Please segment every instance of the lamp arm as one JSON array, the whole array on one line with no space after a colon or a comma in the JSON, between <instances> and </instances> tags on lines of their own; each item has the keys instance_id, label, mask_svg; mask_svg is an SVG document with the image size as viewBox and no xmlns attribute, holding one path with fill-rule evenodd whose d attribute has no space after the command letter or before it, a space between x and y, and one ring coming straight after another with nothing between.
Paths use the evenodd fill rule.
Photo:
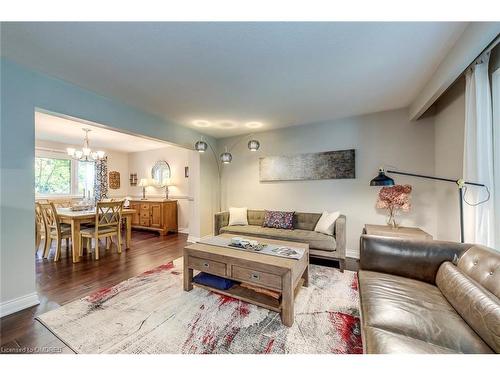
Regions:
<instances>
[{"instance_id":1,"label":"lamp arm","mask_svg":"<svg viewBox=\"0 0 500 375\"><path fill-rule=\"evenodd\" d=\"M206 141L206 142L209 146L211 150L214 157L214 160L217 166L219 179L221 178L221 174L220 167L217 155L214 149L211 144L211 143Z\"/></svg>"},{"instance_id":2,"label":"lamp arm","mask_svg":"<svg viewBox=\"0 0 500 375\"><path fill-rule=\"evenodd\" d=\"M442 181L455 183L460 186L464 184L476 186L485 187L485 186L486 185L477 183L464 181L463 179L454 180L452 179L438 177L425 175L416 174L412 173L402 172L392 170L388 170L385 172L396 174L409 176L423 178Z\"/></svg>"},{"instance_id":3,"label":"lamp arm","mask_svg":"<svg viewBox=\"0 0 500 375\"><path fill-rule=\"evenodd\" d=\"M228 148L228 151L231 152L234 148L236 146L243 140L250 137L254 135L254 133L249 133L251 134L247 134L240 137Z\"/></svg>"}]
</instances>

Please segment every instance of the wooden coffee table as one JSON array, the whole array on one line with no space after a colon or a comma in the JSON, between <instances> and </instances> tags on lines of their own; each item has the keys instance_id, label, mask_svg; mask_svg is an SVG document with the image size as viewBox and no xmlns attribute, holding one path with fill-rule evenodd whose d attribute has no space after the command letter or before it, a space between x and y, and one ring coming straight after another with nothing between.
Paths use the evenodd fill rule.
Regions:
<instances>
[{"instance_id":1,"label":"wooden coffee table","mask_svg":"<svg viewBox=\"0 0 500 375\"><path fill-rule=\"evenodd\" d=\"M284 325L292 326L294 319L294 298L301 286L308 286L309 250L308 244L259 238L248 236L244 237L254 239L262 243L268 243L305 249L304 256L298 260L217 246L200 243L190 244L184 248L184 291L192 291L193 285L269 309L280 313ZM193 282L193 270L196 270L275 291L281 292L281 299L276 299L271 297L237 285L227 290L219 290ZM231 238L235 235L223 234L218 237L224 237Z\"/></svg>"}]
</instances>

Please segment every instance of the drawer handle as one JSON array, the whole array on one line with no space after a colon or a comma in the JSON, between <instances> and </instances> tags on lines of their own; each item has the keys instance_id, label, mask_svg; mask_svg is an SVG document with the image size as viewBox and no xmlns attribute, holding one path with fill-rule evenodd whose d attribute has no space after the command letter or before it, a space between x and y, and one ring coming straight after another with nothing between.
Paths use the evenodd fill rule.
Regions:
<instances>
[{"instance_id":1,"label":"drawer handle","mask_svg":"<svg viewBox=\"0 0 500 375\"><path fill-rule=\"evenodd\" d=\"M255 280L259 280L260 278L261 277L257 274L253 273L252 275L251 273L251 279Z\"/></svg>"},{"instance_id":2,"label":"drawer handle","mask_svg":"<svg viewBox=\"0 0 500 375\"><path fill-rule=\"evenodd\" d=\"M203 266L207 268L209 268L209 264L205 262L204 264L203 262Z\"/></svg>"}]
</instances>

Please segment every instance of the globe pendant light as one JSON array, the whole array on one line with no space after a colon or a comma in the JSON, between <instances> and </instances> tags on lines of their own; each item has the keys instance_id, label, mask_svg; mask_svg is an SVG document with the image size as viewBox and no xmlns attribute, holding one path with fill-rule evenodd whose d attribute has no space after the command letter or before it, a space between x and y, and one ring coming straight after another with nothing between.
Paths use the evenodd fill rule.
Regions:
<instances>
[{"instance_id":1,"label":"globe pendant light","mask_svg":"<svg viewBox=\"0 0 500 375\"><path fill-rule=\"evenodd\" d=\"M195 145L195 150L196 150L201 153L203 153L207 150L208 146L208 145L202 138L201 140L196 142Z\"/></svg>"},{"instance_id":2,"label":"globe pendant light","mask_svg":"<svg viewBox=\"0 0 500 375\"><path fill-rule=\"evenodd\" d=\"M258 150L260 147L260 142L257 140L253 140L255 139L248 141L248 148L249 150L254 152Z\"/></svg>"},{"instance_id":3,"label":"globe pendant light","mask_svg":"<svg viewBox=\"0 0 500 375\"><path fill-rule=\"evenodd\" d=\"M221 162L224 164L228 164L231 163L232 159L232 156L230 152L229 153L227 148L226 146L225 152L220 155Z\"/></svg>"}]
</instances>

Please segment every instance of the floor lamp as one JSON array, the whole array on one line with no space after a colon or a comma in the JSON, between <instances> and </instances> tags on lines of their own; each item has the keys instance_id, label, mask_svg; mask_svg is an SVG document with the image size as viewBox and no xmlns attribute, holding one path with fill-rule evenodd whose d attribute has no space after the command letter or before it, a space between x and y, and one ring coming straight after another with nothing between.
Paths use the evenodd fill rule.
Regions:
<instances>
[{"instance_id":1,"label":"floor lamp","mask_svg":"<svg viewBox=\"0 0 500 375\"><path fill-rule=\"evenodd\" d=\"M213 146L202 138L194 144L194 149L200 153L204 153L209 147L214 157L214 160L217 166L218 178L218 185L219 195L218 210L221 211L222 192L221 189L221 177L222 173L221 166L223 164L230 164L232 161L232 156L231 152L233 148L245 138L250 138L247 144L247 147L250 151L255 152L260 148L260 143L257 139L252 138L253 134L249 134L238 138L234 144L228 148L226 146L224 152L220 154L219 159Z\"/></svg>"},{"instance_id":2,"label":"floor lamp","mask_svg":"<svg viewBox=\"0 0 500 375\"><path fill-rule=\"evenodd\" d=\"M370 186L392 186L395 184L393 179L385 174L387 173L396 174L415 177L428 179L440 181L451 182L456 184L458 188L459 203L460 213L460 240L463 244L464 240L464 224L463 211L464 191L464 187L466 191L466 185L476 186L485 188L489 196L484 200L479 202L475 205L481 204L489 200L490 194L488 189L486 185L478 183L464 181L463 179L459 179L455 180L446 178L437 177L397 171L389 170L386 171L381 167L377 176L370 181Z\"/></svg>"}]
</instances>

